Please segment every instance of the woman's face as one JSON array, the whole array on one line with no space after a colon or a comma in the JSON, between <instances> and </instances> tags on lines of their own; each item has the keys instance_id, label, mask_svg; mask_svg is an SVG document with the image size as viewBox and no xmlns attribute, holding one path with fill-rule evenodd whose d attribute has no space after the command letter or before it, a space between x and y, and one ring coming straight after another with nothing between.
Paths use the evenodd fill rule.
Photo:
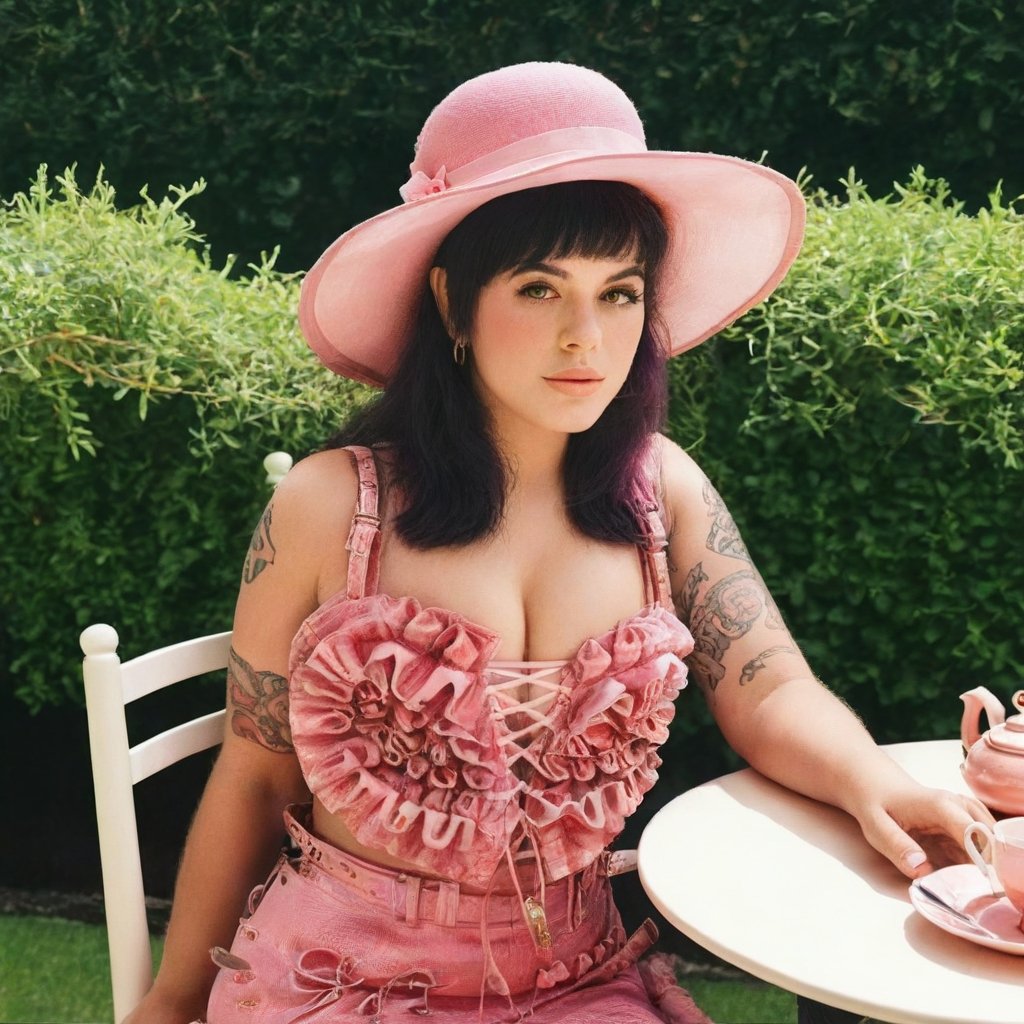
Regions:
<instances>
[{"instance_id":1,"label":"woman's face","mask_svg":"<svg viewBox=\"0 0 1024 1024\"><path fill-rule=\"evenodd\" d=\"M494 277L479 293L469 348L475 383L500 435L510 437L539 430L563 435L583 431L592 426L622 387L636 352L645 320L643 270L634 259L599 259L573 257L521 265Z\"/></svg>"}]
</instances>

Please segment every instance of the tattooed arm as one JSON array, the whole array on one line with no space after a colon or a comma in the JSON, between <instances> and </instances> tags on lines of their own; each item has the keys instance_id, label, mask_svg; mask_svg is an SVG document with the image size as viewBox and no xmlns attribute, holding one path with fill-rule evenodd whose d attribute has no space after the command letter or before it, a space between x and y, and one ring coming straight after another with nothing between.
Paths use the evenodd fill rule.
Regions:
<instances>
[{"instance_id":1,"label":"tattooed arm","mask_svg":"<svg viewBox=\"0 0 1024 1024\"><path fill-rule=\"evenodd\" d=\"M310 798L292 748L288 719L287 669L290 644L303 619L318 606L318 590L328 552L345 559L344 542L355 498L355 477L346 454L331 452L304 459L283 479L253 534L241 574L227 677L227 722L222 747L191 828L181 864L161 968L152 992L129 1019L132 1024L170 1024L205 1018L206 1001L215 973L207 951L213 946L230 946L248 892L265 878L277 856L283 836L282 811L287 804ZM324 544L324 537L340 537L336 545Z\"/></svg>"},{"instance_id":2,"label":"tattooed arm","mask_svg":"<svg viewBox=\"0 0 1024 1024\"><path fill-rule=\"evenodd\" d=\"M743 660L735 677L740 687L749 683L776 658L771 667L795 676L814 676L787 632L782 616L756 568L733 520L717 491L695 464L673 445L667 452L677 499L686 495L686 507L677 509L672 520L677 525L670 540L673 598L678 615L689 625L696 644L688 663L692 677L715 704L719 685L727 674L727 661L732 671L742 651Z\"/></svg>"},{"instance_id":3,"label":"tattooed arm","mask_svg":"<svg viewBox=\"0 0 1024 1024\"><path fill-rule=\"evenodd\" d=\"M691 677L705 694L714 717L730 745L757 770L789 788L842 808L857 818L868 841L912 878L944 863L964 858L958 841L971 818L987 819L987 813L976 801L925 788L912 781L874 742L855 714L816 678L793 640L722 499L695 463L673 443L662 443L666 504L672 526L669 543L670 578L676 612L689 627L696 643L688 662Z\"/></svg>"}]
</instances>

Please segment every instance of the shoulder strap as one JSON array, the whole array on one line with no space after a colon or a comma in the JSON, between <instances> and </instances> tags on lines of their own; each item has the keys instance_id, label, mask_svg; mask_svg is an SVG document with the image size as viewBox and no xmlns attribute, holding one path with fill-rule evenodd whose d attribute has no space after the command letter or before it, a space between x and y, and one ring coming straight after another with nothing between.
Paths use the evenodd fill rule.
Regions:
<instances>
[{"instance_id":1,"label":"shoulder strap","mask_svg":"<svg viewBox=\"0 0 1024 1024\"><path fill-rule=\"evenodd\" d=\"M669 610L673 607L670 588L668 564L666 552L667 542L665 524L661 513L662 487L660 450L655 442L646 461L637 504L639 525L645 537L645 543L638 547L645 588L645 600L649 603L656 603Z\"/></svg>"},{"instance_id":2,"label":"shoulder strap","mask_svg":"<svg viewBox=\"0 0 1024 1024\"><path fill-rule=\"evenodd\" d=\"M354 600L376 592L378 584L381 543L380 519L378 511L379 499L378 477L373 452L368 447L352 445L344 448L355 457L358 479L358 493L357 502L346 545L349 555L347 585L347 597Z\"/></svg>"}]
</instances>

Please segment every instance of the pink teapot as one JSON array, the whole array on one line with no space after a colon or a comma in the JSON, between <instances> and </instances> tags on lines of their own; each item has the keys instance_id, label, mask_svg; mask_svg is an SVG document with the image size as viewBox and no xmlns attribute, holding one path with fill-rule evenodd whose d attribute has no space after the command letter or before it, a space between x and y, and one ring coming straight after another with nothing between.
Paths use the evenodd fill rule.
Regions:
<instances>
[{"instance_id":1,"label":"pink teapot","mask_svg":"<svg viewBox=\"0 0 1024 1024\"><path fill-rule=\"evenodd\" d=\"M984 687L978 687L960 695L965 705L961 725L961 738L966 754L962 770L967 785L988 808L1012 815L1024 815L1024 714L1014 715L1004 722L1004 709L998 699ZM1024 689L1014 694L1011 702L1020 711L1024 711ZM980 735L980 715L983 708L986 712L990 728L988 732Z\"/></svg>"}]
</instances>

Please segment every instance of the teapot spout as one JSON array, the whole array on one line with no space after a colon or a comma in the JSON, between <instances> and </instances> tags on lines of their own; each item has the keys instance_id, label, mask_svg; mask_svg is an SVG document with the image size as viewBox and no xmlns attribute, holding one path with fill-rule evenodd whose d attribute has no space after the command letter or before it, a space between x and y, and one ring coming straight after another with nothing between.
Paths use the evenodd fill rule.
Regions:
<instances>
[{"instance_id":1,"label":"teapot spout","mask_svg":"<svg viewBox=\"0 0 1024 1024\"><path fill-rule=\"evenodd\" d=\"M965 705L961 722L961 739L965 750L969 750L980 738L980 715L983 708L986 713L990 728L1002 724L1005 718L1005 713L1002 704L990 691L983 687L977 687L960 695Z\"/></svg>"}]
</instances>

